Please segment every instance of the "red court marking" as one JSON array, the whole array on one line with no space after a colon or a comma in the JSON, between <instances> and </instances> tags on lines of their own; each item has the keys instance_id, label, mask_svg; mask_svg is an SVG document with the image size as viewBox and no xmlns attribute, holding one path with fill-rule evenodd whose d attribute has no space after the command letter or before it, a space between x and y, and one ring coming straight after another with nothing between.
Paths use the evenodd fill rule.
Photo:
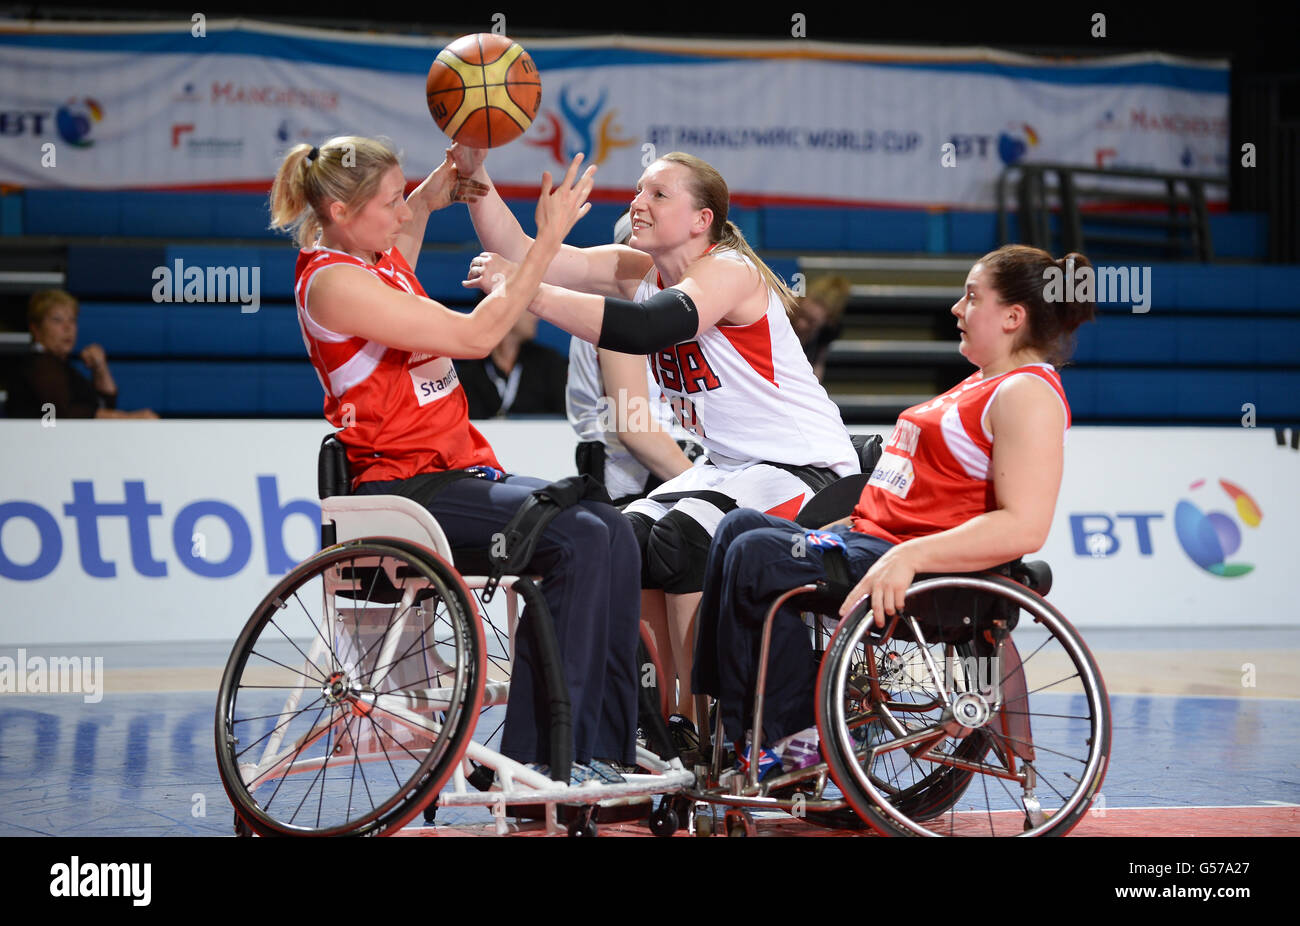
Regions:
<instances>
[{"instance_id":1,"label":"red court marking","mask_svg":"<svg viewBox=\"0 0 1300 926\"><path fill-rule=\"evenodd\" d=\"M1204 836L1300 836L1300 806L1275 807L1108 808L1103 811L1091 810L1069 835L1098 837L1115 836L1191 837ZM757 834L761 837L816 837L875 836L873 832L826 829L792 818L773 818L756 819ZM446 837L495 836L495 828L491 823L459 826L422 827L409 826L396 835L415 837ZM643 821L598 825L599 835L610 837L652 837ZM511 835L528 836L546 836L540 824L534 823ZM690 837L684 826L674 836ZM981 821L986 825L987 815L977 814Z\"/></svg>"}]
</instances>

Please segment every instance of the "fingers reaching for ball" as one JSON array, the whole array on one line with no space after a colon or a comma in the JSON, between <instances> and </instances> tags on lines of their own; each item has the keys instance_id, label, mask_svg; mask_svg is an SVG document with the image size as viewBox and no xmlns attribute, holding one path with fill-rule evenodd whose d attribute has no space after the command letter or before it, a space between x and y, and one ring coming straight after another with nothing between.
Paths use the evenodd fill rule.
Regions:
<instances>
[{"instance_id":1,"label":"fingers reaching for ball","mask_svg":"<svg viewBox=\"0 0 1300 926\"><path fill-rule=\"evenodd\" d=\"M539 238L545 234L562 240L577 221L590 210L590 204L587 200L594 184L595 165L590 165L579 179L578 173L585 156L579 152L571 162L562 181L555 187L549 171L543 173L541 194L538 201L536 217Z\"/></svg>"},{"instance_id":2,"label":"fingers reaching for ball","mask_svg":"<svg viewBox=\"0 0 1300 926\"><path fill-rule=\"evenodd\" d=\"M484 162L487 155L487 149L473 147L459 143L453 143L446 151L446 155L451 159L461 177L468 178L475 174Z\"/></svg>"},{"instance_id":3,"label":"fingers reaching for ball","mask_svg":"<svg viewBox=\"0 0 1300 926\"><path fill-rule=\"evenodd\" d=\"M498 254L490 252L484 252L472 259L466 281L462 281L462 286L469 288L477 288L485 293L489 293L508 278L515 270L517 265Z\"/></svg>"}]
</instances>

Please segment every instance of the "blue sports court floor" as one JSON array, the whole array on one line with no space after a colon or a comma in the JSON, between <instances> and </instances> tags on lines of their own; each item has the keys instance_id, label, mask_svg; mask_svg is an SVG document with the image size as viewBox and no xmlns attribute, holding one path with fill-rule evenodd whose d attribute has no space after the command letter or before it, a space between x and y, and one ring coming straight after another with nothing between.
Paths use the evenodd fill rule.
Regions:
<instances>
[{"instance_id":1,"label":"blue sports court floor","mask_svg":"<svg viewBox=\"0 0 1300 926\"><path fill-rule=\"evenodd\" d=\"M1178 629L1085 632L1106 680L1113 709L1113 745L1102 797L1075 833L1099 835L1300 835L1300 630L1216 630ZM102 700L88 704L81 694L6 694L0 716L0 836L221 836L231 834L232 812L217 775L213 749L215 694L228 650L226 642L205 644L60 646L56 654L91 653L104 656L105 688ZM437 828L408 824L406 835L428 835L486 830L487 813L479 810L443 811ZM787 818L774 817L759 824L780 835L821 835L827 831ZM52 648L30 647L29 656L56 655Z\"/></svg>"}]
</instances>

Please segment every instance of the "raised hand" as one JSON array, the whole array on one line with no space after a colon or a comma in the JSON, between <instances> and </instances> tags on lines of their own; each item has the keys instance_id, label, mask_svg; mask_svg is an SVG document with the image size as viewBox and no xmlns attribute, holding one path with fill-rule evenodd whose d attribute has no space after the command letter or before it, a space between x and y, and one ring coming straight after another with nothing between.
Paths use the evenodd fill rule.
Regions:
<instances>
[{"instance_id":1,"label":"raised hand","mask_svg":"<svg viewBox=\"0 0 1300 926\"><path fill-rule=\"evenodd\" d=\"M541 194L538 201L536 216L539 240L545 236L556 242L562 241L577 221L589 211L590 203L586 201L594 184L595 165L590 166L578 179L578 171L584 158L583 153L578 153L570 164L562 181L552 189L553 180L549 171L543 174Z\"/></svg>"},{"instance_id":2,"label":"raised hand","mask_svg":"<svg viewBox=\"0 0 1300 926\"><path fill-rule=\"evenodd\" d=\"M88 345L83 349L80 355L83 362L92 373L98 372L100 368L106 366L106 355L102 346L96 343Z\"/></svg>"},{"instance_id":3,"label":"raised hand","mask_svg":"<svg viewBox=\"0 0 1300 926\"><path fill-rule=\"evenodd\" d=\"M497 254L490 252L483 252L472 260L467 279L462 282L462 286L469 288L478 288L485 293L490 292L507 279L515 270L518 265Z\"/></svg>"},{"instance_id":4,"label":"raised hand","mask_svg":"<svg viewBox=\"0 0 1300 926\"><path fill-rule=\"evenodd\" d=\"M461 177L468 178L472 176L484 162L487 155L487 149L474 148L458 143L454 143L446 151L447 156L452 160Z\"/></svg>"},{"instance_id":5,"label":"raised hand","mask_svg":"<svg viewBox=\"0 0 1300 926\"><path fill-rule=\"evenodd\" d=\"M410 202L422 198L428 205L431 212L444 208L454 202L472 203L489 192L489 186L472 179L457 167L449 154L445 159L413 193Z\"/></svg>"}]
</instances>

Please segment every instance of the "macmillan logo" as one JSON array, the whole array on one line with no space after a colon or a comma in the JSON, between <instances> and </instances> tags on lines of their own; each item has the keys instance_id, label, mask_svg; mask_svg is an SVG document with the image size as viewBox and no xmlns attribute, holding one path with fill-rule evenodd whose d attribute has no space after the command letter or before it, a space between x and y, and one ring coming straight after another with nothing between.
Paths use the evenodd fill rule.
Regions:
<instances>
[{"instance_id":1,"label":"macmillan logo","mask_svg":"<svg viewBox=\"0 0 1300 926\"><path fill-rule=\"evenodd\" d=\"M1199 567L1210 573L1227 578L1243 576L1254 570L1254 564L1237 562L1231 564L1226 560L1240 549L1242 538L1242 529L1237 519L1222 511L1205 512L1193 501L1182 499L1177 504L1174 518L1176 535L1185 553ZM1249 529L1257 528L1262 520L1262 513L1257 503L1244 489L1225 479L1218 479L1218 484L1235 505L1237 518ZM1201 479L1192 483L1189 488L1194 494L1207 487L1207 480ZM1192 497L1200 499L1207 499L1209 494Z\"/></svg>"}]
</instances>

